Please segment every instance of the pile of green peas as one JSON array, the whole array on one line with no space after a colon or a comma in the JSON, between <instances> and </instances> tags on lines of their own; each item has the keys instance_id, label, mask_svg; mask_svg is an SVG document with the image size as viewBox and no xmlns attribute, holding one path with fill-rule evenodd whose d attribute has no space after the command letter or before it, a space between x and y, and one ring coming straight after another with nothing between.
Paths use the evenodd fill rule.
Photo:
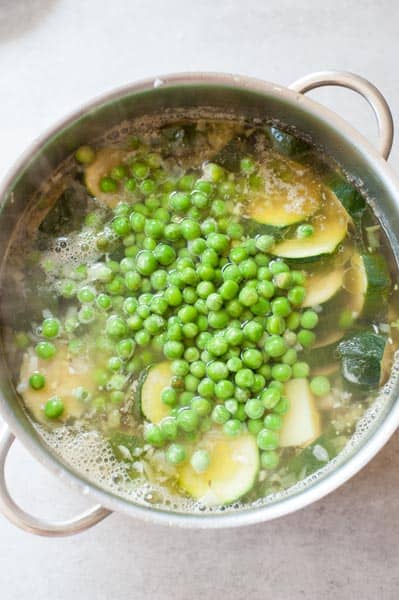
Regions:
<instances>
[{"instance_id":1,"label":"pile of green peas","mask_svg":"<svg viewBox=\"0 0 399 600\"><path fill-rule=\"evenodd\" d=\"M279 463L279 431L289 406L283 385L292 378L309 377L309 365L300 358L299 350L313 346L318 316L314 310L301 308L305 295L305 274L268 253L275 243L272 234L261 234L253 238L246 234L246 220L235 211L236 204L245 202L245 191L259 183L256 163L249 157L242 158L240 173L234 174L214 163L208 163L177 178L173 177L158 154L147 151L129 163L117 165L98 182L103 193L117 194L121 197L108 222L100 224L94 212L86 216L86 226L95 230L97 248L102 257L93 265L82 264L67 276L59 275L59 294L75 309L65 317L49 317L41 323L40 334L44 339L36 345L36 354L43 359L52 358L56 352L55 338L68 338L70 352L80 354L90 341L101 354L102 362L94 374L99 393L90 402L100 412L124 403L132 374L138 377L149 364L166 359L171 362L172 379L161 395L162 402L170 408L170 414L158 424L146 425L144 432L145 441L157 448L167 445L166 458L172 465L187 460L183 440L198 440L202 433L217 425L230 437L247 431L256 436L263 468L274 469ZM85 165L95 159L95 150L83 146L75 156ZM329 385L328 379L317 377L312 383L314 394L324 394ZM49 418L59 417L63 408L51 399L46 413ZM36 373L31 376L31 388L40 389L45 385L43 375ZM199 454L192 462L199 473L210 458Z\"/></svg>"}]
</instances>

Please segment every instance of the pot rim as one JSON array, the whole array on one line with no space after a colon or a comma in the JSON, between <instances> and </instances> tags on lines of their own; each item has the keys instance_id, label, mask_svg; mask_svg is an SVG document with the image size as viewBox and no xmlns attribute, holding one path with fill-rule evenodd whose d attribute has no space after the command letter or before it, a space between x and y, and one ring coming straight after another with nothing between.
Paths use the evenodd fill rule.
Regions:
<instances>
[{"instance_id":1,"label":"pot rim","mask_svg":"<svg viewBox=\"0 0 399 600\"><path fill-rule=\"evenodd\" d=\"M234 512L204 514L171 512L166 510L137 504L119 497L82 478L34 437L26 431L8 405L4 397L0 395L0 415L18 439L40 463L80 492L87 494L106 508L156 523L194 528L220 528L246 525L274 519L302 508L326 496L354 475L372 459L393 434L399 424L399 398L392 406L374 432L352 456L321 479L292 496L288 496L273 503L258 507L252 507ZM391 168L366 138L335 112L310 98L283 86L252 77L214 72L185 72L149 78L125 85L99 95L58 121L32 142L6 174L0 187L0 206L8 190L20 174L27 168L36 154L46 142L85 115L128 95L155 90L160 87L188 86L211 86L242 89L301 105L302 110L328 124L336 133L350 141L378 174L399 204L399 181Z\"/></svg>"}]
</instances>

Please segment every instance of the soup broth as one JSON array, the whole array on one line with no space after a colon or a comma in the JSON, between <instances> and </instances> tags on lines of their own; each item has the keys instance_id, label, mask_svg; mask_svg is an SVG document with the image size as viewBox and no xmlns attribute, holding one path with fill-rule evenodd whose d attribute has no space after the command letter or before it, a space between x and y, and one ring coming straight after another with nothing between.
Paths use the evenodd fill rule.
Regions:
<instances>
[{"instance_id":1,"label":"soup broth","mask_svg":"<svg viewBox=\"0 0 399 600\"><path fill-rule=\"evenodd\" d=\"M275 125L209 120L186 121L152 127L78 148L72 163L40 191L9 256L6 312L17 390L25 407L43 436L67 461L78 462L82 471L122 486L126 495L158 504L194 501L199 509L252 502L289 488L325 466L345 448L359 421L390 374L397 343L396 273L384 235L364 196L335 165L308 143Z\"/></svg>"}]
</instances>

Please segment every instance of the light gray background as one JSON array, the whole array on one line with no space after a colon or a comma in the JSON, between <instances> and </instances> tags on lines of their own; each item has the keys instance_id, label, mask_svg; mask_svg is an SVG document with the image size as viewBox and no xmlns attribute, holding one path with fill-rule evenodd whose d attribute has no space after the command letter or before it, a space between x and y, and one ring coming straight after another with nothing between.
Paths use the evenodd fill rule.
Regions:
<instances>
[{"instance_id":1,"label":"light gray background","mask_svg":"<svg viewBox=\"0 0 399 600\"><path fill-rule=\"evenodd\" d=\"M227 71L252 75L285 84L311 71L332 68L351 70L366 76L382 90L392 107L397 122L399 110L398 43L399 8L396 0L171 0L0 0L0 177L29 142L60 117L96 94L136 79L174 71L199 70ZM32 537L16 529L0 517L0 597L5 600L105 600L150 599L165 600L218 599L328 600L332 599L393 600L398 597L399 575L399 439L397 435L370 465L337 492L305 510L274 522L241 529L209 532L177 530L143 524L115 514L94 530L72 539L51 540ZM16 444L9 461L9 479L12 490L25 507L51 517L68 517L89 504L84 499L48 474ZM375 126L368 108L348 91L323 89L314 96L336 109L374 140ZM399 156L395 147L392 162Z\"/></svg>"}]
</instances>

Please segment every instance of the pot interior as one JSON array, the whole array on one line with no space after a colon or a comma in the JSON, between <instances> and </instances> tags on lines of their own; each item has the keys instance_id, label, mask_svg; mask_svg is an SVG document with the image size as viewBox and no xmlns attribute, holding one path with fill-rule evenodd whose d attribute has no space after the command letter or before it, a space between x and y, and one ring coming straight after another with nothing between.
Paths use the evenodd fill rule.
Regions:
<instances>
[{"instance_id":1,"label":"pot interior","mask_svg":"<svg viewBox=\"0 0 399 600\"><path fill-rule=\"evenodd\" d=\"M69 118L37 144L25 157L11 176L3 192L1 207L0 251L3 258L2 271L3 283L2 304L1 411L11 428L38 457L55 470L63 469L74 483L89 486L107 506L129 511L129 507L138 504L160 513L184 513L193 507L151 505L151 500L142 496L131 496L111 481L105 482L93 463L83 463L77 460L72 442L56 444L54 439L32 423L23 408L16 392L12 374L16 358L9 352L7 338L14 301L7 288L7 265L10 249L18 239L22 241L25 229L34 226L33 215L39 210L46 212L46 206L38 207L38 191L70 167L73 152L81 145L104 138L113 141L127 135L139 123L163 124L183 119L244 120L248 122L280 124L319 147L322 152L335 161L353 178L366 194L380 221L392 251L391 260L397 265L399 254L399 193L397 185L384 163L360 136L342 121L318 105L293 93L271 85L236 78L211 76L207 78L174 78L136 86L110 95ZM398 410L398 370L395 366L389 382L358 425L357 432L340 455L321 470L280 494L243 506L223 507L202 515L202 520L221 514L263 511L290 498L304 496L310 489L321 488L321 482L331 480L334 473L338 485L341 472L353 464L363 450L363 464L389 436L381 430L392 431L392 424L387 425Z\"/></svg>"}]
</instances>

